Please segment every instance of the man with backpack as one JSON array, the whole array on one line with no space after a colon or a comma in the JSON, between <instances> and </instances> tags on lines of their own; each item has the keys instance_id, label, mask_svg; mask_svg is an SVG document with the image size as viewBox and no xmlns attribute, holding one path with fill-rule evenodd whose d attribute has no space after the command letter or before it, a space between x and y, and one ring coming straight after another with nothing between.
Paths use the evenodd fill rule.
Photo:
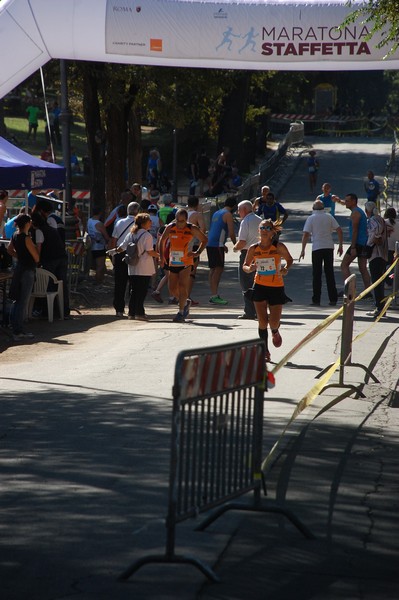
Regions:
<instances>
[{"instance_id":1,"label":"man with backpack","mask_svg":"<svg viewBox=\"0 0 399 600\"><path fill-rule=\"evenodd\" d=\"M126 263L123 259L123 254L115 254L113 258L114 272L114 290L113 305L116 312L116 317L120 318L124 317L126 288L128 281L128 267ZM138 202L130 202L127 208L127 217L118 220L114 226L110 243L110 249L114 249L121 244L130 231L135 221L136 216L140 210L140 206Z\"/></svg>"}]
</instances>

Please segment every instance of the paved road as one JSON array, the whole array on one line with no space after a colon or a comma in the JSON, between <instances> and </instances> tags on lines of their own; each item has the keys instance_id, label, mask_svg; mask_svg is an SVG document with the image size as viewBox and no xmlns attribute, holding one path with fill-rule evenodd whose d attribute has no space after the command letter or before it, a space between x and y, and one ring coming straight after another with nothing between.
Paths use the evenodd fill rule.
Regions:
<instances>
[{"instance_id":1,"label":"paved road","mask_svg":"<svg viewBox=\"0 0 399 600\"><path fill-rule=\"evenodd\" d=\"M242 309L237 280L237 256L230 251L220 293L230 301L228 307L216 308L208 304L207 268L200 268L194 296L201 302L192 312L192 320L184 325L172 323L173 308L149 302L150 324L114 319L113 310L85 311L72 322L34 323L32 329L37 335L36 343L10 347L1 354L1 380L0 471L2 475L0 560L4 598L11 600L43 600L67 597L98 599L118 598L176 598L176 583L184 590L182 597L194 598L204 581L193 569L151 568L124 586L115 583L115 577L131 560L149 550L163 551L171 409L170 402L175 360L180 350L257 338L257 323L237 320ZM277 383L266 406L265 455L279 436L299 399L314 385L314 376L339 356L341 323L336 320L325 332L299 351L277 375ZM321 163L319 180L329 180L339 196L353 190L362 198L362 180L369 167L382 176L391 145L387 140L326 139L313 141ZM273 351L272 359L277 362L332 311L323 297L321 308L310 308L311 276L310 250L304 261L296 262L287 279L287 292L294 302L285 306L282 325L283 347ZM389 318L374 326L354 347L354 361L373 367L385 390L396 390L399 313L391 310ZM305 165L301 162L287 171L288 182L281 192L281 202L292 212L283 235L295 259L299 257L302 226L314 199L309 192ZM192 523L181 524L178 548L186 548L214 564L238 523L232 516L214 534L203 534L193 547ZM366 313L371 307L363 302L356 310L355 335L364 331L373 323ZM306 412L289 430L285 439L292 442L310 418ZM346 377L355 383L363 382L364 372L353 368ZM337 428L347 414L336 409L332 418ZM344 225L348 217L343 206L337 209L338 218ZM330 391L327 397L332 399L337 392Z\"/></svg>"}]
</instances>

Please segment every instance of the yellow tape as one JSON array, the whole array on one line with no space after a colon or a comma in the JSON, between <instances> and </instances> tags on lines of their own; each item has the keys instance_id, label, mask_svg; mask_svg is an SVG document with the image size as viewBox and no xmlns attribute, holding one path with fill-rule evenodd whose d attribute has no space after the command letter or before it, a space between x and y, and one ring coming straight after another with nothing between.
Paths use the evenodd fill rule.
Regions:
<instances>
[{"instance_id":1,"label":"yellow tape","mask_svg":"<svg viewBox=\"0 0 399 600\"><path fill-rule=\"evenodd\" d=\"M274 445L262 463L261 467L263 472L268 467L273 457L278 446L290 425L304 409L311 405L313 401L319 394L321 390L328 382L340 364L340 357L336 361L316 383L311 389L298 403L290 419Z\"/></svg>"},{"instance_id":2,"label":"yellow tape","mask_svg":"<svg viewBox=\"0 0 399 600\"><path fill-rule=\"evenodd\" d=\"M271 372L274 375L281 369L296 352L303 347L326 328L343 313L343 307L342 307L325 319L318 325L287 353L273 369Z\"/></svg>"},{"instance_id":3,"label":"yellow tape","mask_svg":"<svg viewBox=\"0 0 399 600\"><path fill-rule=\"evenodd\" d=\"M340 365L340 356L336 361L316 383L298 403L291 417L277 440L268 454L263 461L261 467L263 472L267 469L273 459L277 449L287 430L291 424L303 410L312 404L314 400L320 393ZM273 370L271 374L275 374L278 370L284 366L291 356L322 331L343 312L343 306L340 309L325 319L302 340L288 353L282 359ZM377 319L363 332L354 338L353 342L358 341L371 330L374 326L385 314L389 306L395 297L395 292L387 296L383 309ZM356 301L361 299L384 280L389 272L393 270L399 259L399 256L382 277L361 293L355 300ZM344 394L332 401L317 414L314 418L316 418L337 404L348 395Z\"/></svg>"}]
</instances>

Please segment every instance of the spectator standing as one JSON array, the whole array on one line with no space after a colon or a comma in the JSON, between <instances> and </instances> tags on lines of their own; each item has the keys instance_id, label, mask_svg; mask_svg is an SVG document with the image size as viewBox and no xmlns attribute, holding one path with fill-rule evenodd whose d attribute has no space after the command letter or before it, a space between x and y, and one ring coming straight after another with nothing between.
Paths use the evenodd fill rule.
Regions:
<instances>
[{"instance_id":1,"label":"spectator standing","mask_svg":"<svg viewBox=\"0 0 399 600\"><path fill-rule=\"evenodd\" d=\"M198 156L195 152L191 156L188 169L188 174L190 183L189 188L189 195L194 197L198 183Z\"/></svg>"},{"instance_id":2,"label":"spectator standing","mask_svg":"<svg viewBox=\"0 0 399 600\"><path fill-rule=\"evenodd\" d=\"M317 184L317 175L319 167L319 162L316 156L316 150L311 150L307 159L307 167L309 179L310 191L313 192Z\"/></svg>"},{"instance_id":3,"label":"spectator standing","mask_svg":"<svg viewBox=\"0 0 399 600\"><path fill-rule=\"evenodd\" d=\"M283 277L285 277L293 263L293 259L284 243L276 241L281 227L281 221L275 223L268 219L263 219L259 226L259 241L248 249L243 268L246 273L255 272L254 286L252 296L258 319L258 335L265 342L266 350L266 361L270 361L270 353L268 347L268 326L270 326L273 345L278 348L282 345L282 338L279 331L282 307L286 300ZM281 265L284 259L285 264Z\"/></svg>"},{"instance_id":4,"label":"spectator standing","mask_svg":"<svg viewBox=\"0 0 399 600\"><path fill-rule=\"evenodd\" d=\"M87 226L87 230L91 240L91 252L95 270L95 283L99 285L103 282L106 270L106 247L110 239L104 224L101 220L101 207L94 205L92 217L88 219Z\"/></svg>"},{"instance_id":5,"label":"spectator standing","mask_svg":"<svg viewBox=\"0 0 399 600\"><path fill-rule=\"evenodd\" d=\"M189 196L187 203L188 223L195 225L205 234L206 227L201 205L197 196ZM198 266L200 259L197 255L194 259L194 263L190 275L188 295L192 305L198 305L198 303L192 299L192 291L196 276ZM198 249L201 241L197 238L193 238L192 240L190 249L195 253Z\"/></svg>"},{"instance_id":6,"label":"spectator standing","mask_svg":"<svg viewBox=\"0 0 399 600\"><path fill-rule=\"evenodd\" d=\"M65 222L54 212L53 203L48 200L39 200L32 212L38 212L44 219L46 224L56 232L60 239L61 245L56 246L49 234L47 234L48 242L46 240L46 230L43 231L45 239L45 247L41 257L41 263L43 267L53 273L59 279L63 281L64 313L64 319L70 319L70 309L68 279L68 261L65 248L66 234ZM58 250L62 246L62 251Z\"/></svg>"},{"instance_id":7,"label":"spectator standing","mask_svg":"<svg viewBox=\"0 0 399 600\"><path fill-rule=\"evenodd\" d=\"M40 113L40 110L34 101L27 107L26 112L28 115L28 130L27 139L30 139L31 134L33 133L33 139L35 142L36 138L38 125L38 117Z\"/></svg>"},{"instance_id":8,"label":"spectator standing","mask_svg":"<svg viewBox=\"0 0 399 600\"><path fill-rule=\"evenodd\" d=\"M204 194L204 189L209 190L211 183L210 169L211 163L210 159L207 154L205 149L202 147L198 161L198 171L199 191L199 195L201 198Z\"/></svg>"},{"instance_id":9,"label":"spectator standing","mask_svg":"<svg viewBox=\"0 0 399 600\"><path fill-rule=\"evenodd\" d=\"M71 147L70 161L72 174L80 174L81 170L79 160L74 147Z\"/></svg>"},{"instance_id":10,"label":"spectator standing","mask_svg":"<svg viewBox=\"0 0 399 600\"><path fill-rule=\"evenodd\" d=\"M323 264L325 274L330 306L335 306L338 298L334 272L334 243L332 235L334 231L337 233L339 242L338 251L338 255L342 257L343 249L343 235L342 230L335 218L329 213L325 213L323 201L318 199L313 204L313 214L307 218L303 229L302 244L302 250L299 259L304 258L306 246L310 238L312 239L312 267L313 287L312 306L320 306L322 283L322 274Z\"/></svg>"},{"instance_id":11,"label":"spectator standing","mask_svg":"<svg viewBox=\"0 0 399 600\"><path fill-rule=\"evenodd\" d=\"M114 276L114 289L113 306L116 312L116 317L120 318L124 317L126 288L129 280L128 267L125 261L123 261L123 254L117 253L113 256ZM140 208L139 202L130 202L127 208L127 217L122 219L118 220L114 227L110 243L110 250L114 249L121 245L125 238L130 232Z\"/></svg>"},{"instance_id":12,"label":"spectator standing","mask_svg":"<svg viewBox=\"0 0 399 600\"><path fill-rule=\"evenodd\" d=\"M344 201L337 196L333 196L333 199L340 204L345 205L351 212L349 224L349 229L350 245L345 254L341 264L341 269L344 281L350 276L350 264L357 258L358 265L362 278L366 290L370 285L370 276L367 267L367 241L368 237L367 228L367 217L363 210L358 207L358 199L357 195L353 193L346 194ZM370 292L365 298L373 298Z\"/></svg>"},{"instance_id":13,"label":"spectator standing","mask_svg":"<svg viewBox=\"0 0 399 600\"><path fill-rule=\"evenodd\" d=\"M150 150L149 155L147 166L147 179L149 186L153 188L157 188L159 184L159 179L161 174L162 166L160 154L158 150L154 148L154 149Z\"/></svg>"},{"instance_id":14,"label":"spectator standing","mask_svg":"<svg viewBox=\"0 0 399 600\"><path fill-rule=\"evenodd\" d=\"M133 183L130 189L130 190L132 194L132 201L136 202L140 204L143 198L142 197L142 187L140 183L134 182L136 183Z\"/></svg>"},{"instance_id":15,"label":"spectator standing","mask_svg":"<svg viewBox=\"0 0 399 600\"><path fill-rule=\"evenodd\" d=\"M208 235L207 253L208 257L209 273L209 282L211 293L209 303L219 305L225 305L229 302L219 296L218 290L221 277L224 270L225 258L225 254L227 250L225 243L229 236L234 245L236 242L236 238L234 228L233 213L237 207L236 197L232 196L226 199L225 204L223 208L215 212L212 218Z\"/></svg>"},{"instance_id":16,"label":"spectator standing","mask_svg":"<svg viewBox=\"0 0 399 600\"><path fill-rule=\"evenodd\" d=\"M21 214L25 214L26 210L26 208L25 207L21 207L19 211L18 215L15 216L8 219L4 226L4 234L3 234L5 239L11 239L13 235L16 230L16 226L15 221L17 217ZM28 209L28 214L30 214L32 210Z\"/></svg>"},{"instance_id":17,"label":"spectator standing","mask_svg":"<svg viewBox=\"0 0 399 600\"><path fill-rule=\"evenodd\" d=\"M243 270L243 265L248 251L251 246L257 243L259 236L259 226L262 219L253 212L252 203L249 200L238 203L238 211L241 221L236 243L233 249L234 252L240 252L238 272L240 286L243 294L244 304L244 313L237 318L242 319L250 319L252 320L256 318L256 311L252 300L245 294L254 284L255 271L247 272Z\"/></svg>"},{"instance_id":18,"label":"spectator standing","mask_svg":"<svg viewBox=\"0 0 399 600\"><path fill-rule=\"evenodd\" d=\"M384 219L379 215L376 203L368 200L365 205L365 209L368 220L367 225L367 245L372 248L371 254L369 257L369 266L372 284L376 282L384 275L388 258L388 238L387 225ZM383 308L384 292L384 279L374 289L375 310L368 315L376 319L378 318Z\"/></svg>"},{"instance_id":19,"label":"spectator standing","mask_svg":"<svg viewBox=\"0 0 399 600\"><path fill-rule=\"evenodd\" d=\"M384 215L385 220L387 224L388 230L388 256L387 267L391 266L394 260L396 242L399 242L399 222L395 208L389 207L386 211ZM388 286L392 286L392 277L391 279L392 271L389 276L386 278L385 282Z\"/></svg>"},{"instance_id":20,"label":"spectator standing","mask_svg":"<svg viewBox=\"0 0 399 600\"><path fill-rule=\"evenodd\" d=\"M335 215L335 208L336 204L333 199L333 196L331 192L332 186L328 183L324 183L322 186L322 193L315 199L321 200L325 209L329 209L330 214L334 217Z\"/></svg>"},{"instance_id":21,"label":"spectator standing","mask_svg":"<svg viewBox=\"0 0 399 600\"><path fill-rule=\"evenodd\" d=\"M61 111L59 107L58 102L54 101L52 109L53 119L53 124L55 140L56 144L59 146L61 145L61 141L60 122L60 117Z\"/></svg>"},{"instance_id":22,"label":"spectator standing","mask_svg":"<svg viewBox=\"0 0 399 600\"><path fill-rule=\"evenodd\" d=\"M137 265L132 265L128 264L128 270L130 286L129 312L128 317L131 320L148 321L149 319L145 313L144 302L148 289L151 277L155 272L154 259L159 257L157 251L153 249L153 241L149 230L151 226L151 220L148 214L144 213L139 213L135 218L135 222L127 236L123 240L122 244L117 247L117 252L125 251L129 243L136 242L138 247L138 253L139 259Z\"/></svg>"},{"instance_id":23,"label":"spectator standing","mask_svg":"<svg viewBox=\"0 0 399 600\"><path fill-rule=\"evenodd\" d=\"M379 182L375 179L374 172L369 170L367 174L367 179L365 183L365 188L367 200L377 203L380 192L380 186Z\"/></svg>"},{"instance_id":24,"label":"spectator standing","mask_svg":"<svg viewBox=\"0 0 399 600\"><path fill-rule=\"evenodd\" d=\"M162 202L163 206L160 206L159 211L159 217L165 225L166 221L167 223L167 218L170 213L174 210L173 198L171 194L164 194L162 200Z\"/></svg>"},{"instance_id":25,"label":"spectator standing","mask_svg":"<svg viewBox=\"0 0 399 600\"><path fill-rule=\"evenodd\" d=\"M11 312L11 323L14 341L22 341L25 339L31 339L34 337L32 333L25 332L23 328L24 319L27 312L29 299L34 285L35 272L36 266L39 260L39 254L31 238L29 233L31 226L31 217L28 215L21 214L16 217L15 222L17 230L13 235L11 240L8 246L7 251L12 257L17 258L17 264L13 274L10 290L10 297L13 301Z\"/></svg>"}]
</instances>

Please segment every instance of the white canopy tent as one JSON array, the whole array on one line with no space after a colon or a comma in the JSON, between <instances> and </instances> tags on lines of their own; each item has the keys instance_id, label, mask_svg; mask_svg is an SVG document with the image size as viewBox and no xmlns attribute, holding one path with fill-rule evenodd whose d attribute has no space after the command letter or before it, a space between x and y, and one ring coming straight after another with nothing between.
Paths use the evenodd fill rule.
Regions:
<instances>
[{"instance_id":1,"label":"white canopy tent","mask_svg":"<svg viewBox=\"0 0 399 600\"><path fill-rule=\"evenodd\" d=\"M347 0L218 0L80 0L0 0L0 37L2 46L0 68L0 98L5 95L51 58L168 66L267 70L334 70L399 69L399 52L383 61L386 50L375 48L381 37L375 36L367 42L368 28L360 22L342 29L337 29L351 10L346 4Z\"/></svg>"}]
</instances>

